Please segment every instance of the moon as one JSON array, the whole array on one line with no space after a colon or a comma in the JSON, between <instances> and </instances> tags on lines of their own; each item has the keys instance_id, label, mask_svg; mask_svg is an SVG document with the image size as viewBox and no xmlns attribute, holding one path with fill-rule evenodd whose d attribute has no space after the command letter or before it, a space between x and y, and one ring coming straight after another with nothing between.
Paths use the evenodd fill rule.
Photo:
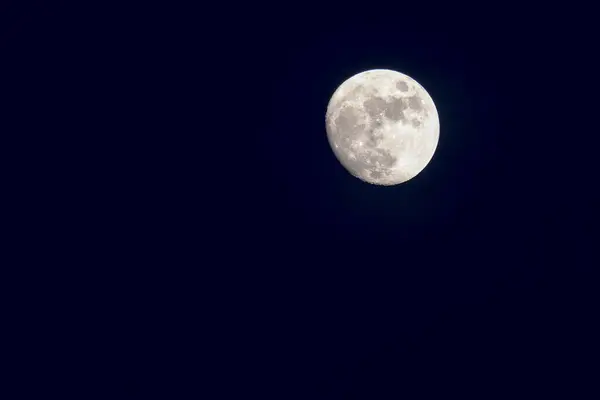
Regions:
<instances>
[{"instance_id":1,"label":"moon","mask_svg":"<svg viewBox=\"0 0 600 400\"><path fill-rule=\"evenodd\" d=\"M371 184L391 186L405 182L417 176L431 161L437 147L440 129L438 112L430 95L416 80L402 73L386 69L375 69L359 73L344 81L333 94L328 104L326 115L326 130L329 143L336 157L349 173L360 179Z\"/></svg>"}]
</instances>

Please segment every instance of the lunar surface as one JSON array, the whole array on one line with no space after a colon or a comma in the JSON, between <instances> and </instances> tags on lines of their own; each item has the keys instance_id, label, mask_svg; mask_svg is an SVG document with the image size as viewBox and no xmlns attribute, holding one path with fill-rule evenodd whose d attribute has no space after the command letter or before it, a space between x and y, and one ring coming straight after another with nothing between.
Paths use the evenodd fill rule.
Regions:
<instances>
[{"instance_id":1,"label":"lunar surface","mask_svg":"<svg viewBox=\"0 0 600 400\"><path fill-rule=\"evenodd\" d=\"M332 96L328 105L326 115L326 129L329 142L338 160L353 175L366 182L379 185L394 185L408 181L420 173L432 159L439 140L439 117L432 98L420 84L410 77L399 72L385 69L377 69L363 72L353 76L342 83Z\"/></svg>"}]
</instances>

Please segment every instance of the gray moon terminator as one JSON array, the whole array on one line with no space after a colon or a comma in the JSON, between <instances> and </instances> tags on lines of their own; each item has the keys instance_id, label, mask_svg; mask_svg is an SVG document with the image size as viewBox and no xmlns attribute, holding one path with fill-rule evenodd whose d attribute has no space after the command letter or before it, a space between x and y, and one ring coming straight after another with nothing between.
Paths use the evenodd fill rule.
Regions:
<instances>
[{"instance_id":1,"label":"gray moon terminator","mask_svg":"<svg viewBox=\"0 0 600 400\"><path fill-rule=\"evenodd\" d=\"M333 94L328 105L326 115L326 129L329 142L335 155L342 165L354 176L366 182L379 185L394 185L408 181L420 173L432 159L438 144L440 127L438 113L432 98L420 84L409 76L396 71L385 69L374 69L357 74L344 81Z\"/></svg>"}]
</instances>

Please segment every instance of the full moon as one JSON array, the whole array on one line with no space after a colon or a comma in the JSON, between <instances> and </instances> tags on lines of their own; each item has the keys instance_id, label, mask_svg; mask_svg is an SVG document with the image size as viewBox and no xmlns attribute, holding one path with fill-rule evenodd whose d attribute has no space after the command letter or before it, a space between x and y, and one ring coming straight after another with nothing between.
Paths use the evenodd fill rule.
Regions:
<instances>
[{"instance_id":1,"label":"full moon","mask_svg":"<svg viewBox=\"0 0 600 400\"><path fill-rule=\"evenodd\" d=\"M329 142L337 159L354 176L368 183L380 185L396 185L407 181L418 175L432 159L439 140L439 117L433 100L424 88L411 77L396 71L384 69L375 69L356 74L342 83L333 94L328 104L326 115L326 129Z\"/></svg>"}]
</instances>

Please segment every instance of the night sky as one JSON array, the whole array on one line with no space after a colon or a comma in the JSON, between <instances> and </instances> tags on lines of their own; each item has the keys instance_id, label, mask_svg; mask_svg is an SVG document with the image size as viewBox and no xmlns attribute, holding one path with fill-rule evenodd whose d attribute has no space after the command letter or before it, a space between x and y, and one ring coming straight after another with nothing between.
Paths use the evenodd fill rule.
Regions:
<instances>
[{"instance_id":1,"label":"night sky","mask_svg":"<svg viewBox=\"0 0 600 400\"><path fill-rule=\"evenodd\" d=\"M60 319L42 307L38 314L56 332L75 332L46 339L78 344L73 356L55 356L86 377L82 389L131 396L161 393L161 398L219 398L327 399L540 398L553 394L572 399L592 391L595 298L596 174L597 124L590 120L591 88L591 27L580 17L557 11L450 9L408 10L401 4L382 10L330 4L228 5L164 9L159 5L115 9L39 1L3 14L2 45L9 61L9 98L20 122L14 131L32 161L14 170L31 177L35 194L25 202L44 227L35 231L49 243L61 238L47 255L78 266L46 277L66 287L60 297ZM367 184L350 175L335 158L326 138L325 115L328 100L340 83L356 73L373 68L395 69L416 79L434 99L440 118L440 140L432 162L416 178L390 188ZM77 365L90 365L87 376Z\"/></svg>"}]
</instances>

